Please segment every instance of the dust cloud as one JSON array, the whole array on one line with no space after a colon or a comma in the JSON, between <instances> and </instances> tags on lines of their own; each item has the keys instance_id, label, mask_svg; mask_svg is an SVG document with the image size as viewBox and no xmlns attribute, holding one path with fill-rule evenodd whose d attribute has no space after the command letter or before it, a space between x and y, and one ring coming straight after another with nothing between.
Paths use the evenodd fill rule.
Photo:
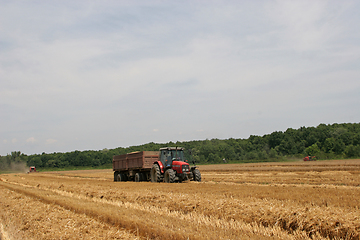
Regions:
<instances>
[{"instance_id":1,"label":"dust cloud","mask_svg":"<svg viewBox=\"0 0 360 240\"><path fill-rule=\"evenodd\" d=\"M18 163L11 162L9 165L5 166L1 166L0 171L8 172L19 173L27 173L29 169L28 168L26 164L27 163L21 162L16 162Z\"/></svg>"}]
</instances>

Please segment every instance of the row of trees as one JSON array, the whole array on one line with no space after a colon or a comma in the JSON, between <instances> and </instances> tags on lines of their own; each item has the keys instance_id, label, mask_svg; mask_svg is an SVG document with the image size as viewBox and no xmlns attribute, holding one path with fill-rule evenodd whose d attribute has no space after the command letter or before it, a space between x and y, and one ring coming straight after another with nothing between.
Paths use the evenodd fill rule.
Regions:
<instances>
[{"instance_id":1,"label":"row of trees","mask_svg":"<svg viewBox=\"0 0 360 240\"><path fill-rule=\"evenodd\" d=\"M17 152L13 152L9 155L0 158L0 168L6 165L10 166L12 162L26 162L28 166L33 165L39 168L43 167L56 168L60 168L72 166L92 166L94 167L111 164L113 155L118 155L136 151L157 151L159 148L167 146L180 146L192 151L192 156L197 163L222 163L224 158L228 162L243 162L278 161L286 158L293 157L302 158L306 155L314 155L319 159L350 158L360 157L360 123L345 123L343 124L334 124L330 125L322 124L316 127L302 127L298 129L289 128L285 132L279 131L262 136L251 136L247 139L236 139L232 138L223 140L217 139L182 142L172 142L161 144L152 142L143 145L124 148L120 147L115 149L105 149L97 151L76 151L64 153L38 154L28 156Z\"/></svg>"}]
</instances>

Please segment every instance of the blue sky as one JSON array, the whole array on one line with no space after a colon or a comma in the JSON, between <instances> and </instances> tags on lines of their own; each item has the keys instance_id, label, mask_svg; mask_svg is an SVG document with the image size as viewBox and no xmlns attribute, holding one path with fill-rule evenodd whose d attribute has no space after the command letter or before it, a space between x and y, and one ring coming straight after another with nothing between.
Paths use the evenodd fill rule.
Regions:
<instances>
[{"instance_id":1,"label":"blue sky","mask_svg":"<svg viewBox=\"0 0 360 240\"><path fill-rule=\"evenodd\" d=\"M96 150L144 144L150 142L184 141L217 138L247 138L251 135L262 135L291 128L314 126L323 123L360 122L360 5L359 1L124 1L0 1L0 154L5 155L13 151L19 151L29 154L48 152L66 152L76 150Z\"/></svg>"}]
</instances>

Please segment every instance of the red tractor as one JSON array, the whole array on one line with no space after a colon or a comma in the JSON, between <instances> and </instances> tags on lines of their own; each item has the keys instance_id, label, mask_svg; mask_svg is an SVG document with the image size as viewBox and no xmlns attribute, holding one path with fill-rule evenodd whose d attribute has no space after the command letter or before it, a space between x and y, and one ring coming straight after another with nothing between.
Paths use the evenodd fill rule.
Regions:
<instances>
[{"instance_id":1,"label":"red tractor","mask_svg":"<svg viewBox=\"0 0 360 240\"><path fill-rule=\"evenodd\" d=\"M150 172L151 182L159 182L163 181L167 183L180 182L187 180L191 180L201 182L201 174L199 170L194 166L190 168L189 164L185 158L184 153L184 149L177 147L167 147L165 148L161 148L160 150L158 159L153 165Z\"/></svg>"}]
</instances>

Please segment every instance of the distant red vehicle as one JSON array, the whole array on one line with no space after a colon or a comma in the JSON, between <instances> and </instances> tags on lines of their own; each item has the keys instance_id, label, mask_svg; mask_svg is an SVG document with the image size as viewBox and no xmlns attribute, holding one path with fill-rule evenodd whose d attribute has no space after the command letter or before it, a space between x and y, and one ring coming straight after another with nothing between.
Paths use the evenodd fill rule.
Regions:
<instances>
[{"instance_id":1,"label":"distant red vehicle","mask_svg":"<svg viewBox=\"0 0 360 240\"><path fill-rule=\"evenodd\" d=\"M36 170L35 166L31 166L29 169L29 173L34 172L36 172Z\"/></svg>"},{"instance_id":2,"label":"distant red vehicle","mask_svg":"<svg viewBox=\"0 0 360 240\"><path fill-rule=\"evenodd\" d=\"M316 157L314 156L308 156L304 158L303 157L303 161L316 161Z\"/></svg>"}]
</instances>

